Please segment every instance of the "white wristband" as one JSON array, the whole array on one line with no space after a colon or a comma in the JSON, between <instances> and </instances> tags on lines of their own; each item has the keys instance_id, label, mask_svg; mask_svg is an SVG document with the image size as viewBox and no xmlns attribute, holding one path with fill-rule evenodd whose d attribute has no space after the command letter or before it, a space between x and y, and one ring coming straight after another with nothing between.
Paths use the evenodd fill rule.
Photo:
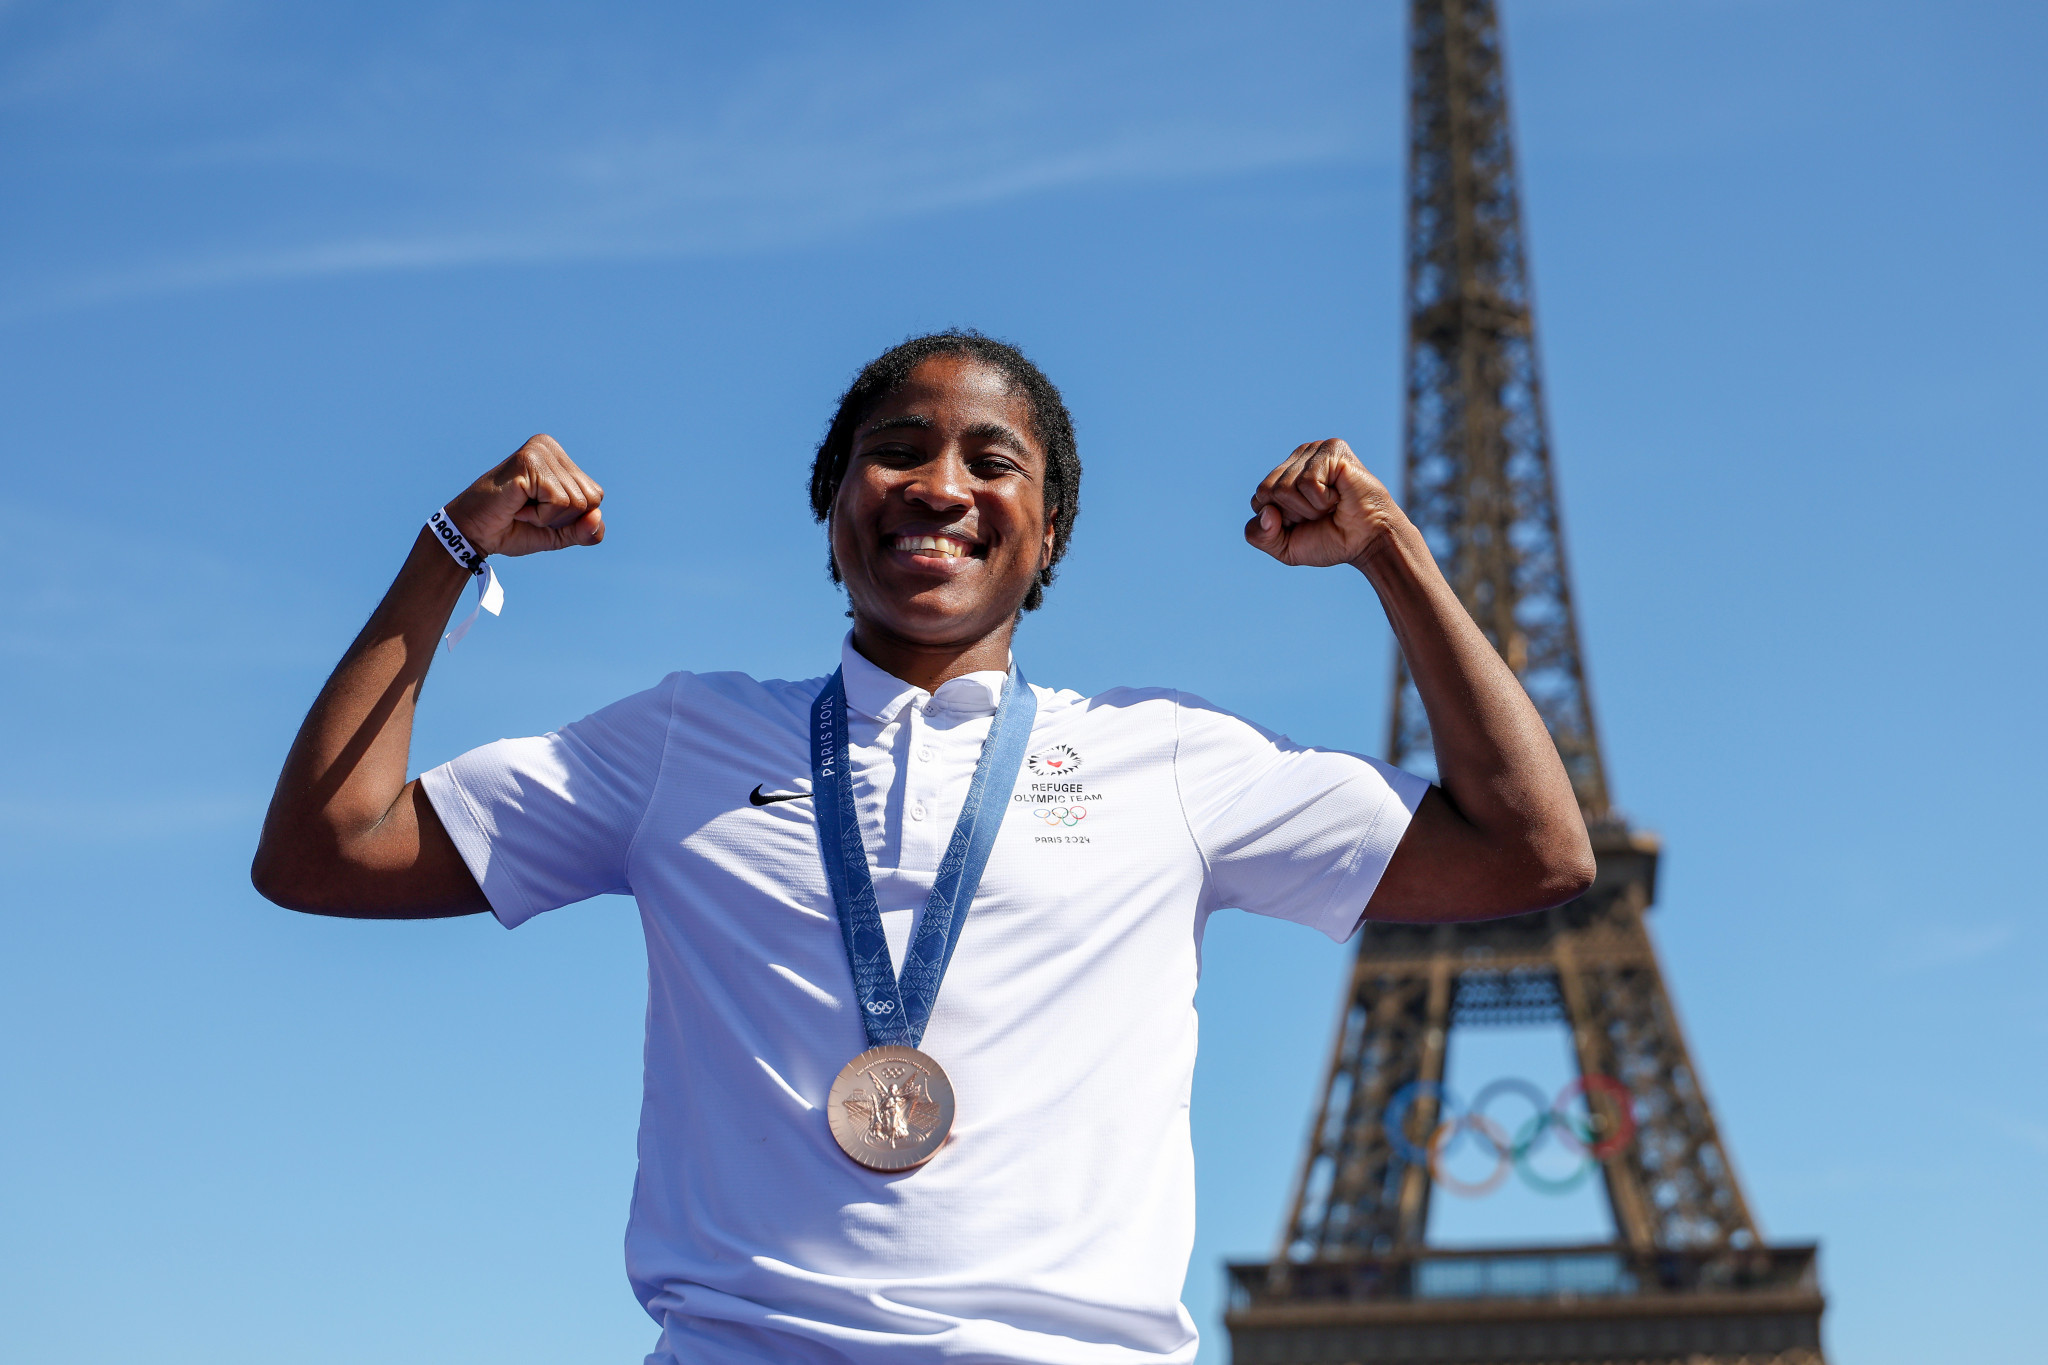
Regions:
<instances>
[{"instance_id":1,"label":"white wristband","mask_svg":"<svg viewBox=\"0 0 2048 1365\"><path fill-rule=\"evenodd\" d=\"M474 575L484 572L486 556L472 545L448 516L444 508L439 508L427 518L426 526L450 554L464 569Z\"/></svg>"},{"instance_id":2,"label":"white wristband","mask_svg":"<svg viewBox=\"0 0 2048 1365\"><path fill-rule=\"evenodd\" d=\"M477 621L480 612L487 611L494 616L500 614L504 599L503 589L487 557L472 545L442 509L436 510L427 520L427 528L461 566L475 577L476 602L467 616L444 635L444 640L451 649L464 638Z\"/></svg>"}]
</instances>

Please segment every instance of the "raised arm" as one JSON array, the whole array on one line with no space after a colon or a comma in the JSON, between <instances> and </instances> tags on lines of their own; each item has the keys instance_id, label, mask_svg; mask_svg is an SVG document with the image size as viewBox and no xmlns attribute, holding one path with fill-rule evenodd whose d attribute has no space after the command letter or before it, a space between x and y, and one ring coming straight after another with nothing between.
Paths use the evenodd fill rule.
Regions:
<instances>
[{"instance_id":1,"label":"raised arm","mask_svg":"<svg viewBox=\"0 0 2048 1365\"><path fill-rule=\"evenodd\" d=\"M1538 909L1568 901L1591 885L1595 867L1590 842L1568 777L1538 712L1513 674L1460 604L1420 533L1344 441L1326 440L1300 446L1259 485L1244 535L1251 544L1289 565L1352 565L1362 572L1377 592L1430 721L1440 782L1424 798L1365 911L1374 919L1419 921L1480 919Z\"/></svg>"},{"instance_id":2,"label":"raised arm","mask_svg":"<svg viewBox=\"0 0 2048 1365\"><path fill-rule=\"evenodd\" d=\"M258 892L279 905L313 913L360 918L433 918L475 913L490 908L417 781L406 780L415 703L449 616L470 576L424 528L389 590L318 696L289 751L266 816L251 875ZM578 468L551 437L539 434L447 505L448 516L473 546L488 554L515 556L600 542L603 538L602 489Z\"/></svg>"}]
</instances>

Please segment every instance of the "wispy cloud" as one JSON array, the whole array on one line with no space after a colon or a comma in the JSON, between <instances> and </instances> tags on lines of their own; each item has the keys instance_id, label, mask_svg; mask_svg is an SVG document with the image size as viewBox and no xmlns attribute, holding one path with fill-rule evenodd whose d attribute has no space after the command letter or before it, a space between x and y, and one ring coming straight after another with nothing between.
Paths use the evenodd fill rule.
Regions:
<instances>
[{"instance_id":1,"label":"wispy cloud","mask_svg":"<svg viewBox=\"0 0 2048 1365\"><path fill-rule=\"evenodd\" d=\"M0 47L7 55L0 63L0 107L69 96L92 95L118 84L153 81L192 66L203 57L203 45L226 6L215 0L157 0L151 3L36 4L23 0L0 2Z\"/></svg>"},{"instance_id":2,"label":"wispy cloud","mask_svg":"<svg viewBox=\"0 0 2048 1365\"><path fill-rule=\"evenodd\" d=\"M2009 1139L2031 1149L2038 1154L2048 1157L2048 1122L2017 1116L1994 1114L1987 1117L1990 1125Z\"/></svg>"},{"instance_id":3,"label":"wispy cloud","mask_svg":"<svg viewBox=\"0 0 2048 1365\"><path fill-rule=\"evenodd\" d=\"M990 51L988 25L968 29L936 8L881 24L821 18L769 49L724 53L687 25L649 37L629 24L578 25L568 54L534 50L546 35L463 30L458 42L432 24L316 52L307 34L271 34L235 5L182 8L182 25L118 4L82 33L59 34L0 74L0 99L42 104L77 123L110 69L133 77L104 114L131 133L115 157L90 149L55 173L57 197L86 191L170 195L177 210L78 250L61 241L8 291L12 315L268 280L540 261L674 257L784 248L883 223L1088 186L1222 176L1393 152L1392 127L1369 137L1360 102L1398 77L1392 63L1378 82L1347 78L1338 32L1310 35L1283 64L1239 58L1230 83L1186 81L1197 56L1211 70L1236 36L1215 22L1132 23L1120 34L1096 20L1089 45L1062 44L1057 18L1012 22L1011 41ZM635 45L673 48L674 64L650 66Z\"/></svg>"},{"instance_id":4,"label":"wispy cloud","mask_svg":"<svg viewBox=\"0 0 2048 1365\"><path fill-rule=\"evenodd\" d=\"M2009 920L1982 924L1956 924L1925 922L1898 936L1884 955L1881 968L1884 975L1898 977L1963 965L1984 959L2013 941L2018 931L2017 925Z\"/></svg>"},{"instance_id":5,"label":"wispy cloud","mask_svg":"<svg viewBox=\"0 0 2048 1365\"><path fill-rule=\"evenodd\" d=\"M78 798L0 799L0 841L31 840L44 845L79 839L99 846L196 834L244 824L252 831L262 814L262 803L246 794L225 796L207 793L163 793L98 799Z\"/></svg>"},{"instance_id":6,"label":"wispy cloud","mask_svg":"<svg viewBox=\"0 0 2048 1365\"><path fill-rule=\"evenodd\" d=\"M1247 172L1331 160L1349 151L1344 139L1328 135L1206 136L1198 130L1131 130L1103 142L1005 162L914 168L882 156L862 161L823 156L815 166L756 167L748 183L692 182L679 171L664 193L646 193L650 181L622 186L611 195L583 196L576 219L541 218L504 230L399 232L173 259L76 278L25 301L17 312L39 311L250 282L542 261L652 259L764 250L804 244L857 228L1094 184L1169 180ZM790 172L778 181L764 173L775 168Z\"/></svg>"},{"instance_id":7,"label":"wispy cloud","mask_svg":"<svg viewBox=\"0 0 2048 1365\"><path fill-rule=\"evenodd\" d=\"M111 668L173 668L189 676L195 668L216 677L241 669L305 666L328 652L318 641L334 603L334 578L313 561L254 576L233 560L231 548L208 541L220 528L125 529L122 535L91 542L65 533L61 523L14 526L0 548L0 579L9 589L0 596L0 674L13 673L9 681Z\"/></svg>"}]
</instances>

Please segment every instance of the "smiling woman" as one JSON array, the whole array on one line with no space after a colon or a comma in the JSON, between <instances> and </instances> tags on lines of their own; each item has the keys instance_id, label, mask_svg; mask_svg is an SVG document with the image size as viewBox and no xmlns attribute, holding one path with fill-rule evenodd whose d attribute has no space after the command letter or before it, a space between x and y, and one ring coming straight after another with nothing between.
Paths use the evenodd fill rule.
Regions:
<instances>
[{"instance_id":1,"label":"smiling woman","mask_svg":"<svg viewBox=\"0 0 2048 1365\"><path fill-rule=\"evenodd\" d=\"M1038 487L1051 540L1049 555L1022 598L1021 611L1037 610L1067 549L1078 512L1082 469L1071 419L1058 389L1019 349L971 330L956 329L914 337L888 350L864 367L843 395L814 460L810 486L813 514L825 523L853 458L857 435L871 438L881 430L930 430L930 414L908 409L879 417L876 406L903 388L926 361L968 362L999 377L1005 397L1011 400L1002 413L983 415L977 431L961 435L1008 445L1019 454L1028 447L1039 461ZM834 582L843 581L835 544L828 567Z\"/></svg>"},{"instance_id":2,"label":"smiling woman","mask_svg":"<svg viewBox=\"0 0 2048 1365\"><path fill-rule=\"evenodd\" d=\"M919 358L900 382L858 408L851 446L828 507L831 570L849 594L857 648L896 677L932 691L956 676L982 671L1007 672L1011 626L1042 592L1061 544L1058 495L1030 405L1008 374L975 355L942 351ZM950 338L925 338L897 349L916 351Z\"/></svg>"},{"instance_id":3,"label":"smiling woman","mask_svg":"<svg viewBox=\"0 0 2048 1365\"><path fill-rule=\"evenodd\" d=\"M650 951L641 1167L627 1239L628 1273L663 1334L650 1362L782 1359L1188 1365L1198 1338L1179 1296L1193 1235L1188 1119L1200 944L1210 911L1233 906L1349 937L1362 919L1480 918L1568 900L1592 877L1584 824L1540 717L1439 574L1419 533L1342 440L1302 444L1257 487L1244 539L1286 565L1353 566L1378 590L1434 725L1442 788L1363 756L1301 746L1173 689L1117 689L1092 696L1029 684L1011 650L1020 614L1037 605L1073 530L1081 468L1059 391L1012 346L951 331L904 342L859 373L817 452L810 491L854 619L832 674L798 681L683 671L551 734L494 742L405 781L414 705L443 622L481 557L599 544L606 493L551 438L539 435L445 506L449 536L422 532L398 580L313 707L281 774L253 871L259 890L288 906L350 917L415 918L490 911L508 926L609 891L638 899Z\"/></svg>"}]
</instances>

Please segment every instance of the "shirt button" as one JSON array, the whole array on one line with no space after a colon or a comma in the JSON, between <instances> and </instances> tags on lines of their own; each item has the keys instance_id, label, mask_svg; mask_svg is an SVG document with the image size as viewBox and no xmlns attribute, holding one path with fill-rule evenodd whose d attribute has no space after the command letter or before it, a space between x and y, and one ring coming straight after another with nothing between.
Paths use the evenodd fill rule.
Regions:
<instances>
[{"instance_id":1,"label":"shirt button","mask_svg":"<svg viewBox=\"0 0 2048 1365\"><path fill-rule=\"evenodd\" d=\"M910 813L913 820L924 820L926 812L923 803L916 803L911 809Z\"/></svg>"},{"instance_id":2,"label":"shirt button","mask_svg":"<svg viewBox=\"0 0 2048 1365\"><path fill-rule=\"evenodd\" d=\"M928 746L920 748L917 752L917 757L923 761L928 761L932 760L934 753L933 749Z\"/></svg>"}]
</instances>

